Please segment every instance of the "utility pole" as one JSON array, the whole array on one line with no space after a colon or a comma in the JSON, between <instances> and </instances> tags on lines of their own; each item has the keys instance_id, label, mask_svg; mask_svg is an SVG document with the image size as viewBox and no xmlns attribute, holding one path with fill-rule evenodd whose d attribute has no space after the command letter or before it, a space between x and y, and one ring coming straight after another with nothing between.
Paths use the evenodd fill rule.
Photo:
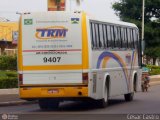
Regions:
<instances>
[{"instance_id":1,"label":"utility pole","mask_svg":"<svg viewBox=\"0 0 160 120\"><path fill-rule=\"evenodd\" d=\"M142 7L142 33L141 38L143 42L144 39L144 15L145 7L144 9L145 4L145 0L143 0Z\"/></svg>"},{"instance_id":2,"label":"utility pole","mask_svg":"<svg viewBox=\"0 0 160 120\"><path fill-rule=\"evenodd\" d=\"M144 51L145 47L144 34L144 19L145 5L145 0L142 0L142 30L141 37L142 43L141 41L142 45L142 65L144 62Z\"/></svg>"}]
</instances>

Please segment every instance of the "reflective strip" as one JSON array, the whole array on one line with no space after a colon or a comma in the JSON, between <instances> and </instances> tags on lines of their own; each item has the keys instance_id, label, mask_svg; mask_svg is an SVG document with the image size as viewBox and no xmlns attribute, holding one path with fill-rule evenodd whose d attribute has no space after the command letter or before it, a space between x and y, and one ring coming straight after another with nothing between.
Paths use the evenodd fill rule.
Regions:
<instances>
[{"instance_id":1,"label":"reflective strip","mask_svg":"<svg viewBox=\"0 0 160 120\"><path fill-rule=\"evenodd\" d=\"M77 70L82 69L82 65L47 65L45 66L23 66L23 70L26 71L30 71L35 70L33 71L38 70Z\"/></svg>"}]
</instances>

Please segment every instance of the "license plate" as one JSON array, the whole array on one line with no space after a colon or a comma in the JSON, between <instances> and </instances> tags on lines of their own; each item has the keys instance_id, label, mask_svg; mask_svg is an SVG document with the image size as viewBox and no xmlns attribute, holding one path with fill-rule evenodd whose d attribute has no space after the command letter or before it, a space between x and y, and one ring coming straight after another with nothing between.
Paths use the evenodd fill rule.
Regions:
<instances>
[{"instance_id":1,"label":"license plate","mask_svg":"<svg viewBox=\"0 0 160 120\"><path fill-rule=\"evenodd\" d=\"M59 93L59 90L57 89L49 89L48 92L50 94Z\"/></svg>"}]
</instances>

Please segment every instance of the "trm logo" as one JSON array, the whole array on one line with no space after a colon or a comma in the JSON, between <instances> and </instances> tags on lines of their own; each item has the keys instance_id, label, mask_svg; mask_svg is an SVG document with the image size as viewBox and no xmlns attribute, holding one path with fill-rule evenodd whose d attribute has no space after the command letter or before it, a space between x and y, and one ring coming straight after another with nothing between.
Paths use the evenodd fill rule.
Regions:
<instances>
[{"instance_id":1,"label":"trm logo","mask_svg":"<svg viewBox=\"0 0 160 120\"><path fill-rule=\"evenodd\" d=\"M68 31L69 30L62 26L52 26L54 27L42 28L37 28L36 31L36 35L35 33L36 38L43 40L50 39L54 39L52 38L56 39L61 38L65 38Z\"/></svg>"}]
</instances>

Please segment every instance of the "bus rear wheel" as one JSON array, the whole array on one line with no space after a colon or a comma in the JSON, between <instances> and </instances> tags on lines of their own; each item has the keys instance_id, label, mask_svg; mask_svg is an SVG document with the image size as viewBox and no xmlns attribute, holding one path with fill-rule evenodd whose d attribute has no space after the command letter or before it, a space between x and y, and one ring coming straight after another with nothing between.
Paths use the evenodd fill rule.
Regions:
<instances>
[{"instance_id":1,"label":"bus rear wheel","mask_svg":"<svg viewBox=\"0 0 160 120\"><path fill-rule=\"evenodd\" d=\"M134 92L130 93L124 95L125 101L127 101L128 102L133 100L134 96Z\"/></svg>"},{"instance_id":2,"label":"bus rear wheel","mask_svg":"<svg viewBox=\"0 0 160 120\"><path fill-rule=\"evenodd\" d=\"M98 105L98 107L103 108L107 107L108 105L108 93L109 93L107 85L105 85L103 96L103 98L97 101Z\"/></svg>"},{"instance_id":3,"label":"bus rear wheel","mask_svg":"<svg viewBox=\"0 0 160 120\"><path fill-rule=\"evenodd\" d=\"M40 109L44 110L49 109L57 109L59 106L59 101L58 100L48 99L40 99L38 103L39 103L39 105Z\"/></svg>"}]
</instances>

